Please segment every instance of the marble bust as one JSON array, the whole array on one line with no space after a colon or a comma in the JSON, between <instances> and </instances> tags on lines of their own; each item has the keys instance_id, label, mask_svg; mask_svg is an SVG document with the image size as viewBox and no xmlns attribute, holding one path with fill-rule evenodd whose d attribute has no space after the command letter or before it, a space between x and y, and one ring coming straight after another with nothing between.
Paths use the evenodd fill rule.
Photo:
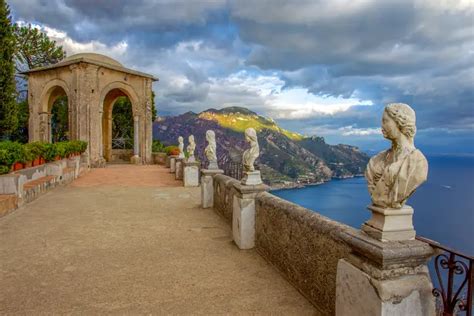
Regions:
<instances>
[{"instance_id":1,"label":"marble bust","mask_svg":"<svg viewBox=\"0 0 474 316\"><path fill-rule=\"evenodd\" d=\"M178 142L179 146L178 144L179 152L180 152L178 158L185 158L184 151L184 141L182 136L179 136L178 138Z\"/></svg>"},{"instance_id":2,"label":"marble bust","mask_svg":"<svg viewBox=\"0 0 474 316\"><path fill-rule=\"evenodd\" d=\"M217 159L216 150L216 142L215 135L214 131L210 130L209 129L206 133L206 139L208 143L207 147L206 147L204 152L209 163L208 169L218 169Z\"/></svg>"},{"instance_id":3,"label":"marble bust","mask_svg":"<svg viewBox=\"0 0 474 316\"><path fill-rule=\"evenodd\" d=\"M367 166L365 174L368 184L368 189L371 196L372 204L377 207L397 209L404 207L406 201L415 191L421 184L427 180L428 170L428 164L424 155L414 145L414 138L416 131L416 116L414 111L409 105L400 103L393 103L386 106L383 114L382 123L382 135L392 143L390 149L383 151L371 158Z\"/></svg>"},{"instance_id":4,"label":"marble bust","mask_svg":"<svg viewBox=\"0 0 474 316\"><path fill-rule=\"evenodd\" d=\"M259 156L259 147L256 130L252 128L247 128L245 131L245 140L250 144L250 148L245 151L244 151L242 159L244 170L244 171L248 172L252 172L256 170L255 169L254 165L255 161Z\"/></svg>"},{"instance_id":5,"label":"marble bust","mask_svg":"<svg viewBox=\"0 0 474 316\"><path fill-rule=\"evenodd\" d=\"M189 143L188 147L187 145L188 161L190 162L194 162L195 160L194 153L196 146L195 142L194 137L193 135L190 135L188 139Z\"/></svg>"}]
</instances>

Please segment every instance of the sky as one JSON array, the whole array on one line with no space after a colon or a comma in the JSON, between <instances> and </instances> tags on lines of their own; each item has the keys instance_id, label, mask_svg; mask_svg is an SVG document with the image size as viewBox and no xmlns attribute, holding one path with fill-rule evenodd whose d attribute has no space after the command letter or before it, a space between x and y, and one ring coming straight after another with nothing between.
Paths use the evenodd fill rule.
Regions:
<instances>
[{"instance_id":1,"label":"sky","mask_svg":"<svg viewBox=\"0 0 474 316\"><path fill-rule=\"evenodd\" d=\"M474 154L474 0L304 0L300 1L264 0L188 0L9 0L14 21L31 24L41 29L64 48L68 55L83 52L102 53L116 59L127 67L152 74L160 79L154 86L158 115L175 115L190 111L199 112L209 108L221 108L229 106L242 106L275 120L282 127L307 135L324 136L327 142L353 144L364 150L380 150L389 146L380 133L380 122L384 106L392 101L410 104L417 113L416 145L429 154Z\"/></svg>"}]
</instances>

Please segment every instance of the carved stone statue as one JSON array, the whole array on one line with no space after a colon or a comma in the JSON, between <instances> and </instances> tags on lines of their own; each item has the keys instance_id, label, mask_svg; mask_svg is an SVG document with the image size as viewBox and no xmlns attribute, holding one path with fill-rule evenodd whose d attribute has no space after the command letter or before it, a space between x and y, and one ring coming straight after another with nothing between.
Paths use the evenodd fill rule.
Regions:
<instances>
[{"instance_id":1,"label":"carved stone statue","mask_svg":"<svg viewBox=\"0 0 474 316\"><path fill-rule=\"evenodd\" d=\"M383 114L382 123L382 132L384 137L392 142L391 148L381 152L369 160L365 174L368 184L368 189L372 200L372 204L377 207L398 209L403 207L406 201L422 183L426 181L428 173L428 164L425 157L414 145L414 138L416 131L416 118L414 110L408 104L394 103L386 106Z\"/></svg>"},{"instance_id":2,"label":"carved stone statue","mask_svg":"<svg viewBox=\"0 0 474 316\"><path fill-rule=\"evenodd\" d=\"M207 147L206 147L204 152L209 163L208 169L218 169L217 159L216 150L216 142L215 135L214 131L210 130L209 129L206 133L206 139L208 143Z\"/></svg>"},{"instance_id":3,"label":"carved stone statue","mask_svg":"<svg viewBox=\"0 0 474 316\"><path fill-rule=\"evenodd\" d=\"M255 169L254 165L255 161L259 156L259 147L256 130L252 128L247 128L245 131L245 140L250 144L250 148L246 150L243 154L242 162L243 162L244 171L248 171L252 172L256 170Z\"/></svg>"},{"instance_id":4,"label":"carved stone statue","mask_svg":"<svg viewBox=\"0 0 474 316\"><path fill-rule=\"evenodd\" d=\"M194 162L195 160L194 152L196 147L196 146L193 134L192 136L191 134L188 139L189 141L189 145L187 146L188 160L190 162Z\"/></svg>"},{"instance_id":5,"label":"carved stone statue","mask_svg":"<svg viewBox=\"0 0 474 316\"><path fill-rule=\"evenodd\" d=\"M180 152L178 158L185 158L184 149L184 141L182 136L179 136L178 139L178 143L179 143L178 147Z\"/></svg>"}]
</instances>

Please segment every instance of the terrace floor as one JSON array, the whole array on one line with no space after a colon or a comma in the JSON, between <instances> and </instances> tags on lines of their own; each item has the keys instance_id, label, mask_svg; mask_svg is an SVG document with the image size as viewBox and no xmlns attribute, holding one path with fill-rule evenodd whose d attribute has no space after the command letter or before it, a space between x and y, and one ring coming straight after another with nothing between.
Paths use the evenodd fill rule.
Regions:
<instances>
[{"instance_id":1,"label":"terrace floor","mask_svg":"<svg viewBox=\"0 0 474 316\"><path fill-rule=\"evenodd\" d=\"M312 315L316 313L312 305L269 264L253 250L241 251L232 243L231 230L224 220L211 209L200 209L200 188L184 188L164 167L156 166L111 165L101 169L94 169L68 186L59 187L8 215L0 219L0 314L101 314L108 313L145 314L267 314Z\"/></svg>"}]
</instances>

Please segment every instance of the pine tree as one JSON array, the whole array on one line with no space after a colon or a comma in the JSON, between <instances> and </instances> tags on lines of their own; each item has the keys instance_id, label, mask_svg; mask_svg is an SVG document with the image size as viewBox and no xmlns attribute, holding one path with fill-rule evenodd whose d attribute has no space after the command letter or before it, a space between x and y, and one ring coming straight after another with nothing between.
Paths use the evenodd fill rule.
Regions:
<instances>
[{"instance_id":1,"label":"pine tree","mask_svg":"<svg viewBox=\"0 0 474 316\"><path fill-rule=\"evenodd\" d=\"M14 76L15 74L14 58L15 50L15 39L13 33L13 29L10 18L10 13L9 8L5 0L0 0L0 138L10 138L11 134L18 128L18 106L16 100L16 89Z\"/></svg>"}]
</instances>

